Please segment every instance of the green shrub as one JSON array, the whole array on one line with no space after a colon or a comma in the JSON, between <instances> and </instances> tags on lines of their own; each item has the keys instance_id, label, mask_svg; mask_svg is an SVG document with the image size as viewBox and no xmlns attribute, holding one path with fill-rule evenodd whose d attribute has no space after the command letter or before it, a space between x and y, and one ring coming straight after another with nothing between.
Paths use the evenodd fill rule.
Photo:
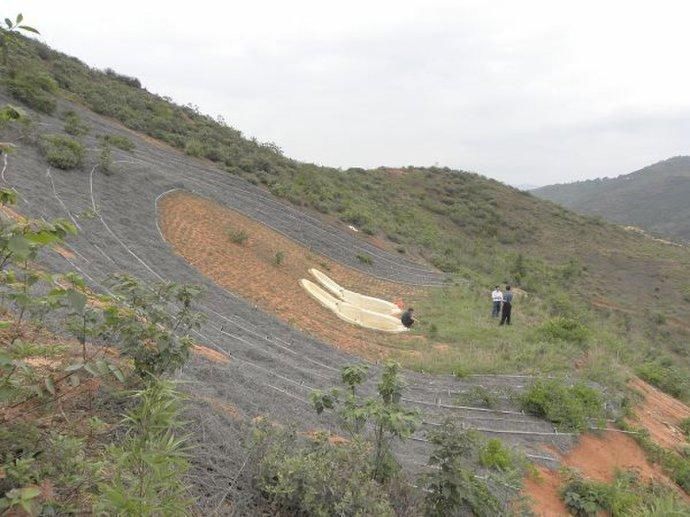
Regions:
<instances>
[{"instance_id":1,"label":"green shrub","mask_svg":"<svg viewBox=\"0 0 690 517\"><path fill-rule=\"evenodd\" d=\"M44 72L27 72L23 71L16 74L5 81L8 92L16 99L22 102L32 108L43 113L49 114L53 114L58 104L53 94L59 89L54 79Z\"/></svg>"},{"instance_id":2,"label":"green shrub","mask_svg":"<svg viewBox=\"0 0 690 517\"><path fill-rule=\"evenodd\" d=\"M104 135L101 137L103 141L111 145L112 146L125 151L131 151L135 149L135 145L130 138L124 136L111 134L109 135Z\"/></svg>"},{"instance_id":3,"label":"green shrub","mask_svg":"<svg viewBox=\"0 0 690 517\"><path fill-rule=\"evenodd\" d=\"M108 447L107 455L109 467L106 471L107 479L99 485L100 498L97 504L98 514L109 515L186 515L192 504L186 496L187 488L184 483L184 476L189 466L185 451L185 439L178 434L183 425L181 417L182 408L181 397L170 381L155 380L144 389L134 393L133 397L137 402L137 406L128 412L124 421L126 429L122 443Z\"/></svg>"},{"instance_id":4,"label":"green shrub","mask_svg":"<svg viewBox=\"0 0 690 517\"><path fill-rule=\"evenodd\" d=\"M484 467L491 468L496 470L505 471L515 468L514 454L511 450L504 446L500 439L489 439L482 447L479 454L480 462Z\"/></svg>"},{"instance_id":5,"label":"green shrub","mask_svg":"<svg viewBox=\"0 0 690 517\"><path fill-rule=\"evenodd\" d=\"M110 144L106 141L101 141L101 149L99 155L99 166L102 171L106 172L110 172L112 167L113 162L112 157L112 152Z\"/></svg>"},{"instance_id":6,"label":"green shrub","mask_svg":"<svg viewBox=\"0 0 690 517\"><path fill-rule=\"evenodd\" d=\"M296 432L277 429L261 421L254 431L254 447L260 457L254 479L255 484L277 513L284 515L360 515L393 516L394 512L388 495L381 485L369 476L369 444L358 440L335 444L330 443L325 433L317 433L312 440L300 439Z\"/></svg>"},{"instance_id":7,"label":"green shrub","mask_svg":"<svg viewBox=\"0 0 690 517\"><path fill-rule=\"evenodd\" d=\"M581 432L587 429L591 420L602 420L604 416L604 406L602 398L598 391L580 382L572 386L567 386L560 380L551 379L549 380L537 380L520 398L520 402L523 409L531 414L544 418L554 423L557 428L562 431L577 431Z\"/></svg>"},{"instance_id":8,"label":"green shrub","mask_svg":"<svg viewBox=\"0 0 690 517\"><path fill-rule=\"evenodd\" d=\"M361 263L368 265L372 265L373 263L373 259L370 255L366 254L357 254L356 257Z\"/></svg>"},{"instance_id":9,"label":"green shrub","mask_svg":"<svg viewBox=\"0 0 690 517\"><path fill-rule=\"evenodd\" d=\"M195 139L192 139L186 142L184 150L186 154L190 156L199 158L205 155L205 148L203 143L199 140Z\"/></svg>"},{"instance_id":10,"label":"green shrub","mask_svg":"<svg viewBox=\"0 0 690 517\"><path fill-rule=\"evenodd\" d=\"M477 406L487 408L493 408L497 407L499 401L497 396L484 387L482 386L474 386L467 391L456 396L455 402L461 405Z\"/></svg>"},{"instance_id":11,"label":"green shrub","mask_svg":"<svg viewBox=\"0 0 690 517\"><path fill-rule=\"evenodd\" d=\"M587 340L589 333L588 329L578 321L574 319L561 316L557 316L548 320L536 330L537 337L548 342L561 341L566 341L582 345Z\"/></svg>"},{"instance_id":12,"label":"green shrub","mask_svg":"<svg viewBox=\"0 0 690 517\"><path fill-rule=\"evenodd\" d=\"M447 421L428 435L433 448L428 462L435 469L421 478L426 494L426 515L437 517L452 515L461 515L492 516L502 514L499 502L490 491L485 481L475 476L471 468L476 459L480 438L476 433L459 429L452 423Z\"/></svg>"},{"instance_id":13,"label":"green shrub","mask_svg":"<svg viewBox=\"0 0 690 517\"><path fill-rule=\"evenodd\" d=\"M242 245L247 241L249 236L247 232L243 229L237 230L231 228L227 230L227 234L231 242L235 244Z\"/></svg>"},{"instance_id":14,"label":"green shrub","mask_svg":"<svg viewBox=\"0 0 690 517\"><path fill-rule=\"evenodd\" d=\"M278 267L278 266L282 265L285 259L285 253L282 251L277 251L274 255L272 262L274 266Z\"/></svg>"},{"instance_id":15,"label":"green shrub","mask_svg":"<svg viewBox=\"0 0 690 517\"><path fill-rule=\"evenodd\" d=\"M670 487L652 482L647 484L641 482L636 472L618 472L612 483L605 483L587 480L572 472L568 472L566 481L561 490L561 497L571 513L579 517L595 517L603 514L618 517L636 516L687 515L690 510L690 505L686 504Z\"/></svg>"},{"instance_id":16,"label":"green shrub","mask_svg":"<svg viewBox=\"0 0 690 517\"><path fill-rule=\"evenodd\" d=\"M83 145L75 140L64 135L56 134L47 134L41 136L39 144L41 149L49 164L54 167L65 170L79 167L82 163L85 153L85 149Z\"/></svg>"},{"instance_id":17,"label":"green shrub","mask_svg":"<svg viewBox=\"0 0 690 517\"><path fill-rule=\"evenodd\" d=\"M71 135L76 136L81 136L87 134L90 128L84 123L76 112L70 110L65 114L64 119L64 128L65 132Z\"/></svg>"},{"instance_id":18,"label":"green shrub","mask_svg":"<svg viewBox=\"0 0 690 517\"><path fill-rule=\"evenodd\" d=\"M0 123L4 124L11 121L19 120L26 116L23 110L9 104L5 104L0 110Z\"/></svg>"}]
</instances>

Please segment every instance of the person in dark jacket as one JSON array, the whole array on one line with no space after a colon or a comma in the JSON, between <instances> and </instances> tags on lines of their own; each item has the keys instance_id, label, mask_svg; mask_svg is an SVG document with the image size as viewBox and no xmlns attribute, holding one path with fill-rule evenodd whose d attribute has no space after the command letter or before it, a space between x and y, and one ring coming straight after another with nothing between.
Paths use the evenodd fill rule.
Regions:
<instances>
[{"instance_id":1,"label":"person in dark jacket","mask_svg":"<svg viewBox=\"0 0 690 517\"><path fill-rule=\"evenodd\" d=\"M511 325L511 314L513 294L509 285L507 285L503 294L502 312L501 316L500 325Z\"/></svg>"},{"instance_id":2,"label":"person in dark jacket","mask_svg":"<svg viewBox=\"0 0 690 517\"><path fill-rule=\"evenodd\" d=\"M413 325L415 321L413 317L412 318L414 309L413 308L409 308L401 314L401 321L403 325L407 328L409 328Z\"/></svg>"}]
</instances>

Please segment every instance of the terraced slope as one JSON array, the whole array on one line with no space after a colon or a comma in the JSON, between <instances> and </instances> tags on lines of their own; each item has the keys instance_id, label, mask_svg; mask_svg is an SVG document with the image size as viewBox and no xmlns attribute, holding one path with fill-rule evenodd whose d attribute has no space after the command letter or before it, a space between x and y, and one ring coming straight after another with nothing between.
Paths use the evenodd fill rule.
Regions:
<instances>
[{"instance_id":1,"label":"terraced slope","mask_svg":"<svg viewBox=\"0 0 690 517\"><path fill-rule=\"evenodd\" d=\"M111 122L69 104L98 132L126 134L137 142L133 154L114 151L117 171L107 176L92 166L70 172L51 170L35 149L26 144L10 157L3 156L1 184L16 189L20 196L19 211L34 217L68 217L81 230L65 252L44 257L55 270L78 270L96 290L107 291L103 281L112 273L127 272L149 281L169 280L201 284L208 290L202 308L209 320L197 334L198 343L229 359L229 363L198 357L180 374L190 395L189 413L198 429L193 480L199 490L201 507L216 508L229 493L236 502L243 500L237 477L247 456L241 442L246 420L261 414L280 422L299 422L305 429L333 426L327 417L317 417L306 401L312 388L328 388L338 383L340 366L358 359L303 334L211 282L173 252L161 236L156 217L158 199L172 189L186 189L243 212L328 257L372 275L394 281L404 280L416 285L440 285L444 277L429 268L393 256L279 202L244 181L130 133ZM406 372L410 387L406 401L424 412L425 426L433 426L446 416L453 415L469 426L503 438L548 462L540 447L544 442L567 448L574 437L555 433L550 424L509 409L495 410L458 406L452 402L455 395L478 383L492 390L507 386L520 391L529 377L474 377L464 380ZM427 446L422 432L397 452L406 466L417 470L425 462ZM62 124L57 118L43 117L40 125L44 131L60 131ZM376 257L372 265L366 267L355 258L359 251ZM87 136L86 146L94 148L96 139ZM10 101L0 94L0 102ZM371 382L364 389L374 390Z\"/></svg>"}]
</instances>

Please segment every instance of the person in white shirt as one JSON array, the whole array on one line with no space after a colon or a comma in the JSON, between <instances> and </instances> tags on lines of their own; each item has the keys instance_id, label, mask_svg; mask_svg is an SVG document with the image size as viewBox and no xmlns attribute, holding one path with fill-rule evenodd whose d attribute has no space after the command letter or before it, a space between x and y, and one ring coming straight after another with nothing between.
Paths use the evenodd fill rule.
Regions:
<instances>
[{"instance_id":1,"label":"person in white shirt","mask_svg":"<svg viewBox=\"0 0 690 517\"><path fill-rule=\"evenodd\" d=\"M501 310L501 304L503 300L503 294L499 287L500 286L496 286L491 295L493 304L492 311L492 317L499 317Z\"/></svg>"}]
</instances>

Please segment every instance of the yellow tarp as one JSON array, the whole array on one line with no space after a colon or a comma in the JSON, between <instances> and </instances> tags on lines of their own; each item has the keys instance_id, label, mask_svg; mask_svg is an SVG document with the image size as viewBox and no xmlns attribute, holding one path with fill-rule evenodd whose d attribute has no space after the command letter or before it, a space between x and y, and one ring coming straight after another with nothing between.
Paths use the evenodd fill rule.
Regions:
<instances>
[{"instance_id":1,"label":"yellow tarp","mask_svg":"<svg viewBox=\"0 0 690 517\"><path fill-rule=\"evenodd\" d=\"M360 307L347 302L332 295L332 294L310 280L304 279L300 279L300 284L309 294L322 305L332 311L340 318L350 323L374 330L378 330L388 332L406 332L408 329L402 325L400 319L389 314L385 314Z\"/></svg>"}]
</instances>

